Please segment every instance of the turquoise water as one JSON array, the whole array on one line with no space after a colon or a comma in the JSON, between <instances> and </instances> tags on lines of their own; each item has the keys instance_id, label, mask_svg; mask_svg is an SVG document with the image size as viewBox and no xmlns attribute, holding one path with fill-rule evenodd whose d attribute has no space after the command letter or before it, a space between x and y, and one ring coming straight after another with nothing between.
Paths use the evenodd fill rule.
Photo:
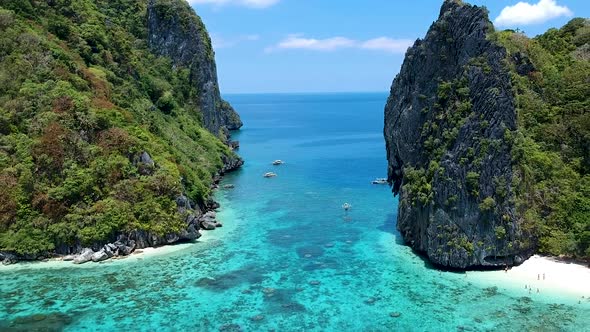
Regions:
<instances>
[{"instance_id":1,"label":"turquoise water","mask_svg":"<svg viewBox=\"0 0 590 332\"><path fill-rule=\"evenodd\" d=\"M235 189L218 191L217 198L223 204L219 215L226 227L209 234L197 243L175 252L139 260L110 262L79 267L0 269L0 331L10 327L24 331L44 326L50 330L85 331L176 331L180 330L205 331L458 331L589 331L590 302L565 296L529 295L521 288L479 283L476 275L435 271L403 244L395 229L397 199L393 198L388 187L369 184L372 179L386 176L386 162L382 136L383 110L386 94L325 94L321 95L234 95L227 98L241 114L246 126L235 138L241 141L240 153L247 161L243 169L226 177L224 183L235 183ZM275 171L279 176L268 180L261 176L268 171ZM352 203L353 209L345 214L341 207L344 202ZM274 159L285 160L284 166L271 166Z\"/></svg>"}]
</instances>

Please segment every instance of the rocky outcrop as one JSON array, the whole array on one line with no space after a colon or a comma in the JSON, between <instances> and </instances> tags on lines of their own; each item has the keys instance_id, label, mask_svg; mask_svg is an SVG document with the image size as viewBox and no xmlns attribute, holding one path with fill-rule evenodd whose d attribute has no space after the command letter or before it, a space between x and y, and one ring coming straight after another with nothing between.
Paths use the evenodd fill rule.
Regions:
<instances>
[{"instance_id":1,"label":"rocky outcrop","mask_svg":"<svg viewBox=\"0 0 590 332\"><path fill-rule=\"evenodd\" d=\"M388 179L400 201L398 211L397 226L405 241L414 249L425 254L430 261L441 266L455 268L497 267L518 264L531 255L533 244L529 240L530 235L522 226L514 203L511 146L505 137L516 128L515 98L512 91L510 76L504 65L506 50L487 39L493 28L485 8L465 4L459 0L448 0L443 3L439 18L430 28L425 38L417 41L408 51L400 72L394 80L385 110L385 135L389 166ZM522 69L528 71L528 64L523 62Z\"/></svg>"},{"instance_id":2,"label":"rocky outcrop","mask_svg":"<svg viewBox=\"0 0 590 332\"><path fill-rule=\"evenodd\" d=\"M204 126L215 135L227 136L226 131L239 129L242 125L242 121L232 106L221 98L218 83L217 70L210 38L205 27L200 19L185 1L177 0L148 0L148 43L151 51L157 55L169 57L173 61L174 65L189 68L191 84L195 86L198 93L197 104L201 110Z\"/></svg>"},{"instance_id":3,"label":"rocky outcrop","mask_svg":"<svg viewBox=\"0 0 590 332\"><path fill-rule=\"evenodd\" d=\"M12 253L4 252L0 252L0 263L1 261L3 265L8 265L16 263L18 260L18 256Z\"/></svg>"},{"instance_id":4,"label":"rocky outcrop","mask_svg":"<svg viewBox=\"0 0 590 332\"><path fill-rule=\"evenodd\" d=\"M89 248L85 248L82 252L73 259L74 264L82 264L91 261L94 254L94 252L93 250Z\"/></svg>"},{"instance_id":5,"label":"rocky outcrop","mask_svg":"<svg viewBox=\"0 0 590 332\"><path fill-rule=\"evenodd\" d=\"M112 243L96 243L91 248L83 247L80 242L73 244L64 244L57 246L53 252L43 252L36 255L20 255L10 252L0 252L0 262L5 265L13 264L22 261L42 260L48 257L56 256L61 257L65 261L71 261L75 264L81 264L92 261L99 262L110 258L129 255L137 249L142 249L198 240L202 235L199 230L213 230L224 226L217 218L216 210L220 208L220 204L212 199L199 203L194 202L184 195L180 195L176 200L178 214L185 217L186 228L180 231L161 235L142 230L134 230L113 235ZM212 188L217 188L222 176L239 168L243 165L244 161L233 153L231 156L224 156L224 165L215 176ZM152 170L156 165L147 152L143 152L134 158L134 162L150 165Z\"/></svg>"}]
</instances>

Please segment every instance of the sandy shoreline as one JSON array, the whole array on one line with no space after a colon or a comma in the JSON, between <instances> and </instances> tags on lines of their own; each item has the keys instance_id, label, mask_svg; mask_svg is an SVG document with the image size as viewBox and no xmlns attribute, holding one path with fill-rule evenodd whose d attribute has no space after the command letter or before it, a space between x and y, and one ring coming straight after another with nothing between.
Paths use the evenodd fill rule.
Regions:
<instances>
[{"instance_id":1,"label":"sandy shoreline","mask_svg":"<svg viewBox=\"0 0 590 332\"><path fill-rule=\"evenodd\" d=\"M496 271L470 271L465 273L465 278L474 284L484 287L498 287L498 291L506 291L512 295L529 297L544 300L550 303L554 303L556 299L573 304L580 304L590 306L590 268L580 264L572 263L554 258L535 255L519 266L513 267L506 272L502 270ZM232 226L215 231L204 231L201 238L195 242L141 249L122 259L112 259L99 263L90 262L79 265L57 259L41 262L20 262L16 264L5 266L0 265L0 272L5 272L30 269L87 268L99 267L103 264L127 264L154 257L162 256L184 250L213 241L225 236ZM226 217L231 221L230 226L238 220L233 220L231 212Z\"/></svg>"},{"instance_id":2,"label":"sandy shoreline","mask_svg":"<svg viewBox=\"0 0 590 332\"><path fill-rule=\"evenodd\" d=\"M475 282L496 286L500 289L505 289L516 290L522 293L522 296L555 298L557 297L587 304L590 304L590 268L580 264L566 262L552 257L544 257L535 255L519 266L511 268L507 271L467 272L466 277L471 279Z\"/></svg>"},{"instance_id":3,"label":"sandy shoreline","mask_svg":"<svg viewBox=\"0 0 590 332\"><path fill-rule=\"evenodd\" d=\"M131 255L113 259L109 259L99 263L89 262L82 264L75 264L70 261L64 261L60 258L54 258L44 261L36 261L30 262L22 261L15 264L7 265L0 265L0 272L23 270L24 269L48 269L71 268L89 268L98 267L104 264L116 264L136 262L148 258L161 256L188 249L192 247L217 238L214 231L201 231L202 236L197 241L189 243L184 243L168 245L157 247L150 247L134 251Z\"/></svg>"}]
</instances>

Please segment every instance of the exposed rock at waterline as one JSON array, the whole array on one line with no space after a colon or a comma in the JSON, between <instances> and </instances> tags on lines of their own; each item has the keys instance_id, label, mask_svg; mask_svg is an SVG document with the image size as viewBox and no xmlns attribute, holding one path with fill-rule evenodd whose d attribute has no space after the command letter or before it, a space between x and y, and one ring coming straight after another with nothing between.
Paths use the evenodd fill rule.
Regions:
<instances>
[{"instance_id":1,"label":"exposed rock at waterline","mask_svg":"<svg viewBox=\"0 0 590 332\"><path fill-rule=\"evenodd\" d=\"M18 260L17 256L11 253L1 252L0 253L0 261L1 261L3 265L8 265L16 263Z\"/></svg>"},{"instance_id":2,"label":"exposed rock at waterline","mask_svg":"<svg viewBox=\"0 0 590 332\"><path fill-rule=\"evenodd\" d=\"M91 256L92 261L94 262L98 262L103 261L109 258L109 257L105 251L103 250L96 252Z\"/></svg>"},{"instance_id":3,"label":"exposed rock at waterline","mask_svg":"<svg viewBox=\"0 0 590 332\"><path fill-rule=\"evenodd\" d=\"M84 248L80 254L74 258L73 263L76 264L82 264L91 261L94 254L94 252L92 249L88 248Z\"/></svg>"},{"instance_id":4,"label":"exposed rock at waterline","mask_svg":"<svg viewBox=\"0 0 590 332\"><path fill-rule=\"evenodd\" d=\"M388 180L400 198L397 226L404 239L411 247L424 254L434 263L442 266L461 269L481 266L494 267L517 264L532 254L530 234L521 227L513 199L511 147L504 139L505 132L516 128L515 98L512 91L509 72L504 68L505 49L486 38L493 28L485 8L465 4L458 0L448 0L443 3L439 18L430 28L424 40L419 40L408 50L401 70L393 83L385 111L385 135L389 163Z\"/></svg>"}]
</instances>

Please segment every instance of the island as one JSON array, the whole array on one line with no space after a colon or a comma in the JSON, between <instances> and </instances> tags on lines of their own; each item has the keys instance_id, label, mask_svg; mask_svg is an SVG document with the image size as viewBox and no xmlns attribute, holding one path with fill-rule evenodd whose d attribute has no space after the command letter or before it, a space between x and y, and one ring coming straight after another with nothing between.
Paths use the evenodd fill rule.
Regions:
<instances>
[{"instance_id":1,"label":"island","mask_svg":"<svg viewBox=\"0 0 590 332\"><path fill-rule=\"evenodd\" d=\"M459 0L448 0L443 3L438 20L432 24L425 38L417 41L407 52L400 72L394 80L385 111L384 135L387 147L388 180L399 199L397 226L405 242L437 266L451 269L503 268L520 264L535 253L586 260L590 257L590 103L589 20L577 17L560 29L552 29L532 39L518 30L497 31L489 19L487 8L470 5Z\"/></svg>"},{"instance_id":2,"label":"island","mask_svg":"<svg viewBox=\"0 0 590 332\"><path fill-rule=\"evenodd\" d=\"M219 206L211 198L212 189L223 174L241 166L243 162L232 150L240 145L230 140L230 131L242 127L242 121L230 104L221 98L213 49L205 25L185 0L150 0L146 1L38 1L34 7L29 2L13 1L3 2L0 12L1 55L0 63L2 78L0 111L0 261L11 263L21 260L37 260L63 254L78 262L99 261L118 255L127 255L136 249L198 239L201 229L214 229L218 224L213 211Z\"/></svg>"}]
</instances>

